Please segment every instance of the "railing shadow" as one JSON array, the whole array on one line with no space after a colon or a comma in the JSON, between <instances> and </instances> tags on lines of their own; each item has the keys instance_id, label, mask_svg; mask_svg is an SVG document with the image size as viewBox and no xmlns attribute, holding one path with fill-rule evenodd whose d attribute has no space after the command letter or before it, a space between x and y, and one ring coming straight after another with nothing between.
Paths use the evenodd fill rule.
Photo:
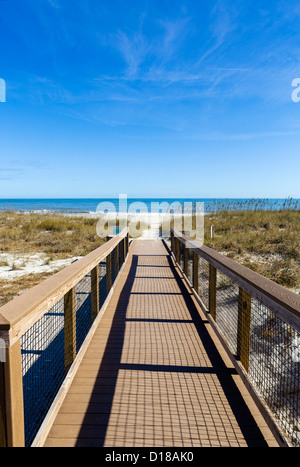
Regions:
<instances>
[{"instance_id":1,"label":"railing shadow","mask_svg":"<svg viewBox=\"0 0 300 467\"><path fill-rule=\"evenodd\" d=\"M62 300L52 308L34 325L27 339L22 342L21 352L23 364L23 387L25 431L26 446L30 446L42 423L50 407L66 376L65 359L64 355L65 351L65 340L64 317L63 301ZM76 337L77 347L77 351L79 351L92 323L91 310L91 293L89 289L90 275L85 276L86 283L86 287L76 291L76 297L80 297L78 308L76 312L77 330ZM48 331L46 338L42 338L46 330Z\"/></svg>"},{"instance_id":2,"label":"railing shadow","mask_svg":"<svg viewBox=\"0 0 300 467\"><path fill-rule=\"evenodd\" d=\"M268 446L258 426L233 379L232 376L238 374L235 369L231 369L226 366L205 326L208 321L203 321L198 312L192 298L192 293L189 293L183 281L182 273L174 265L170 256L168 258L170 266L173 269L175 278L184 298L185 302L200 338L205 348L217 376L237 422L242 433L249 447L253 446L254 441L255 446L264 447Z\"/></svg>"},{"instance_id":3,"label":"railing shadow","mask_svg":"<svg viewBox=\"0 0 300 467\"><path fill-rule=\"evenodd\" d=\"M243 436L248 446L267 447L267 444L250 411L234 381L232 376L237 374L235 369L227 368L205 326L207 322L202 320L190 294L184 284L177 267L175 267L167 250L165 255L168 260L168 265L172 270L179 288L202 343L213 367L194 367L175 365L163 365L133 364L121 363L122 352L125 338L126 314L138 266L138 258L145 255L133 255L129 273L119 297L105 350L85 415L78 434L76 446L81 446L90 443L99 447L103 447L105 443L118 377L120 370L144 370L157 372L196 373L202 374L211 373L215 374L218 379ZM146 319L137 319L137 321L150 321ZM157 295L154 291L148 295ZM135 320L129 318L127 322ZM154 321L165 321L163 319Z\"/></svg>"},{"instance_id":4,"label":"railing shadow","mask_svg":"<svg viewBox=\"0 0 300 467\"><path fill-rule=\"evenodd\" d=\"M136 274L138 259L137 255L132 255L132 260L129 272L127 278L120 295L111 327L111 329L96 380L93 392L91 396L89 406L87 412L83 421L81 430L78 436L78 440L77 444L80 443L80 438L86 437L86 431L85 426L90 424L91 418L95 419L95 415L91 417L94 411L94 404L104 403L105 407L102 411L101 415L97 414L97 421L100 425L97 425L97 446L102 447L104 443L117 381L119 368L120 368L125 332L126 314L132 288ZM99 394L99 385L105 386L104 393Z\"/></svg>"}]
</instances>

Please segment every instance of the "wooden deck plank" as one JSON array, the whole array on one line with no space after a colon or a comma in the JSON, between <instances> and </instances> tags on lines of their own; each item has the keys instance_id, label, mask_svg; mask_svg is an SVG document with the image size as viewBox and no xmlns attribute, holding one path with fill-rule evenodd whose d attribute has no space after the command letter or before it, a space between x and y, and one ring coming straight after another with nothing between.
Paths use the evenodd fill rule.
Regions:
<instances>
[{"instance_id":1,"label":"wooden deck plank","mask_svg":"<svg viewBox=\"0 0 300 467\"><path fill-rule=\"evenodd\" d=\"M67 395L55 420L45 444L46 447L67 446L99 446L159 447L202 446L259 446L276 445L274 439L230 363L217 349L213 333L187 288L183 284L180 273L174 266L167 250L161 240L137 241L131 246L129 257L102 319L85 354Z\"/></svg>"}]
</instances>

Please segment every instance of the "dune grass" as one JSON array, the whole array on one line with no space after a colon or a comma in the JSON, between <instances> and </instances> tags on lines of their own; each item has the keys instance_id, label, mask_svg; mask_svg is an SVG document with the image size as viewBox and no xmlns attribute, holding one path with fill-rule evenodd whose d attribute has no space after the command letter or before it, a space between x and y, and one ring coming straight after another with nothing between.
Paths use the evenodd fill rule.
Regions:
<instances>
[{"instance_id":1,"label":"dune grass","mask_svg":"<svg viewBox=\"0 0 300 467\"><path fill-rule=\"evenodd\" d=\"M57 259L75 256L83 256L103 244L104 239L99 238L96 232L97 219L82 217L76 217L64 216L57 214L42 215L34 214L26 214L11 212L0 212L0 243L2 252L19 253L23 253L42 252Z\"/></svg>"},{"instance_id":2,"label":"dune grass","mask_svg":"<svg viewBox=\"0 0 300 467\"><path fill-rule=\"evenodd\" d=\"M219 212L206 216L205 225L205 244L270 279L286 287L296 289L300 288L300 210L264 211L260 210L254 211L248 210L239 212ZM211 225L215 225L215 232L214 239L211 239Z\"/></svg>"},{"instance_id":3,"label":"dune grass","mask_svg":"<svg viewBox=\"0 0 300 467\"><path fill-rule=\"evenodd\" d=\"M91 251L102 245L106 239L99 238L96 231L97 219L93 219L84 217L72 217L53 214L40 215L36 214L27 214L12 212L0 212L0 253L20 254L35 253L42 253L46 255L45 264L49 264L58 259L64 259L86 255ZM11 281L0 280L0 306L6 303L17 295L38 284L50 275L49 273L43 273L39 274L31 274L25 277L18 278ZM9 266L4 259L0 264L0 266Z\"/></svg>"},{"instance_id":4,"label":"dune grass","mask_svg":"<svg viewBox=\"0 0 300 467\"><path fill-rule=\"evenodd\" d=\"M205 244L281 285L294 290L300 290L300 210L288 209L280 211L275 211L247 209L243 211L219 211L205 216ZM96 231L97 219L77 216L65 216L58 214L30 214L11 212L0 212L0 253L24 254L29 253L42 253L46 255L46 262L78 256L84 256L104 243L105 239L99 238ZM10 300L15 296L45 279L50 273L44 273L20 278L13 281L0 281L0 306ZM211 225L215 225L215 237L211 239ZM8 266L7 262L3 260L0 266Z\"/></svg>"}]
</instances>

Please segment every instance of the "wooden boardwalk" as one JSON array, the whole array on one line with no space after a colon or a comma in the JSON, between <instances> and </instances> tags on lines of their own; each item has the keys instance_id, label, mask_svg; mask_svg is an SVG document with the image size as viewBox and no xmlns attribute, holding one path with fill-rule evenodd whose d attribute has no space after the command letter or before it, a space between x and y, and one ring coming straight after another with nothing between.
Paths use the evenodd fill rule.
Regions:
<instances>
[{"instance_id":1,"label":"wooden boardwalk","mask_svg":"<svg viewBox=\"0 0 300 467\"><path fill-rule=\"evenodd\" d=\"M66 446L91 447L142 447L245 446L278 446L275 440L218 341L211 327L182 278L163 242L159 240L134 240L131 246L128 259L116 285L112 297L81 363L45 443L46 447Z\"/></svg>"}]
</instances>

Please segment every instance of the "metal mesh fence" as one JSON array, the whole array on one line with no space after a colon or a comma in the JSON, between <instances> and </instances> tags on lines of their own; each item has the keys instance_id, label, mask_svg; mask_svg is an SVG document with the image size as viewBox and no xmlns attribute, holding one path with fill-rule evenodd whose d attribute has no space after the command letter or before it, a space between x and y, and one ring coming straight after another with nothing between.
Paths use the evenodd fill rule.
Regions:
<instances>
[{"instance_id":1,"label":"metal mesh fence","mask_svg":"<svg viewBox=\"0 0 300 467\"><path fill-rule=\"evenodd\" d=\"M164 240L170 250L172 250L171 237L166 236L162 235L164 236ZM174 251L173 252L174 254Z\"/></svg>"},{"instance_id":2,"label":"metal mesh fence","mask_svg":"<svg viewBox=\"0 0 300 467\"><path fill-rule=\"evenodd\" d=\"M21 337L24 407L26 447L31 445L65 378L66 374L83 343L92 325L91 272L76 284L74 292L71 291L55 305ZM104 302L106 297L106 263L99 263L99 309Z\"/></svg>"},{"instance_id":3,"label":"metal mesh fence","mask_svg":"<svg viewBox=\"0 0 300 467\"><path fill-rule=\"evenodd\" d=\"M124 243L125 242L121 241L118 246L119 250L119 271L121 267L122 267L124 255Z\"/></svg>"},{"instance_id":4,"label":"metal mesh fence","mask_svg":"<svg viewBox=\"0 0 300 467\"><path fill-rule=\"evenodd\" d=\"M92 325L91 273L83 278L75 287L74 295L70 292L56 304L21 337L24 407L25 429L25 437L26 447L31 445L65 378L67 372L76 354L80 349ZM103 304L107 296L106 289L106 261L99 263L99 309Z\"/></svg>"},{"instance_id":5,"label":"metal mesh fence","mask_svg":"<svg viewBox=\"0 0 300 467\"><path fill-rule=\"evenodd\" d=\"M106 259L99 263L99 302L100 308L102 307L105 301L107 296L106 281Z\"/></svg>"},{"instance_id":6,"label":"metal mesh fence","mask_svg":"<svg viewBox=\"0 0 300 467\"><path fill-rule=\"evenodd\" d=\"M294 445L300 447L300 360L298 352L300 341L300 333L284 322L270 309L255 299L252 299L251 304L250 360L249 363L249 375L255 385L265 401Z\"/></svg>"},{"instance_id":7,"label":"metal mesh fence","mask_svg":"<svg viewBox=\"0 0 300 467\"><path fill-rule=\"evenodd\" d=\"M180 241L179 243L180 259L180 266L183 271L184 271L184 246Z\"/></svg>"},{"instance_id":8,"label":"metal mesh fence","mask_svg":"<svg viewBox=\"0 0 300 467\"><path fill-rule=\"evenodd\" d=\"M25 425L25 436L26 446L30 446L58 391L65 377L64 346L64 300L62 299L55 305L21 337L22 366L23 378L24 409Z\"/></svg>"},{"instance_id":9,"label":"metal mesh fence","mask_svg":"<svg viewBox=\"0 0 300 467\"><path fill-rule=\"evenodd\" d=\"M226 339L233 354L236 354L237 350L237 335L238 313L239 290L239 286L232 281L226 276L218 271L217 272L217 281L216 304L216 325Z\"/></svg>"},{"instance_id":10,"label":"metal mesh fence","mask_svg":"<svg viewBox=\"0 0 300 467\"><path fill-rule=\"evenodd\" d=\"M91 273L83 278L75 287L76 305L76 347L78 353L91 327L92 323L92 312L91 289Z\"/></svg>"},{"instance_id":11,"label":"metal mesh fence","mask_svg":"<svg viewBox=\"0 0 300 467\"><path fill-rule=\"evenodd\" d=\"M209 263L203 259L199 257L198 268L198 293L203 303L208 310L209 304Z\"/></svg>"},{"instance_id":12,"label":"metal mesh fence","mask_svg":"<svg viewBox=\"0 0 300 467\"><path fill-rule=\"evenodd\" d=\"M274 310L252 297L241 289L238 284L219 271L217 271L216 296L216 326L227 343L233 355L240 359L252 384L265 402L283 430L289 438L294 446L300 447L300 333L290 325L283 321ZM209 263L199 256L198 261L198 293L205 306L209 309L209 284L210 280ZM193 272L193 265L192 256L189 252L188 273L188 278L192 284ZM180 243L180 266L184 271L184 246Z\"/></svg>"},{"instance_id":13,"label":"metal mesh fence","mask_svg":"<svg viewBox=\"0 0 300 467\"><path fill-rule=\"evenodd\" d=\"M21 337L22 368L25 426L25 441L27 447L31 445L61 386L69 369L82 345L91 327L95 317L103 305L107 297L107 272L105 259L98 266L98 275L94 270L83 278ZM123 263L124 251L124 241L112 253L111 280L114 281ZM98 287L99 297L95 292Z\"/></svg>"},{"instance_id":14,"label":"metal mesh fence","mask_svg":"<svg viewBox=\"0 0 300 467\"><path fill-rule=\"evenodd\" d=\"M111 283L113 284L115 280L117 274L116 271L116 264L117 252L115 248L111 253Z\"/></svg>"},{"instance_id":15,"label":"metal mesh fence","mask_svg":"<svg viewBox=\"0 0 300 467\"><path fill-rule=\"evenodd\" d=\"M190 248L188 248L187 251L187 255L188 261L187 270L188 274L187 276L191 284L193 284L193 250Z\"/></svg>"}]
</instances>

